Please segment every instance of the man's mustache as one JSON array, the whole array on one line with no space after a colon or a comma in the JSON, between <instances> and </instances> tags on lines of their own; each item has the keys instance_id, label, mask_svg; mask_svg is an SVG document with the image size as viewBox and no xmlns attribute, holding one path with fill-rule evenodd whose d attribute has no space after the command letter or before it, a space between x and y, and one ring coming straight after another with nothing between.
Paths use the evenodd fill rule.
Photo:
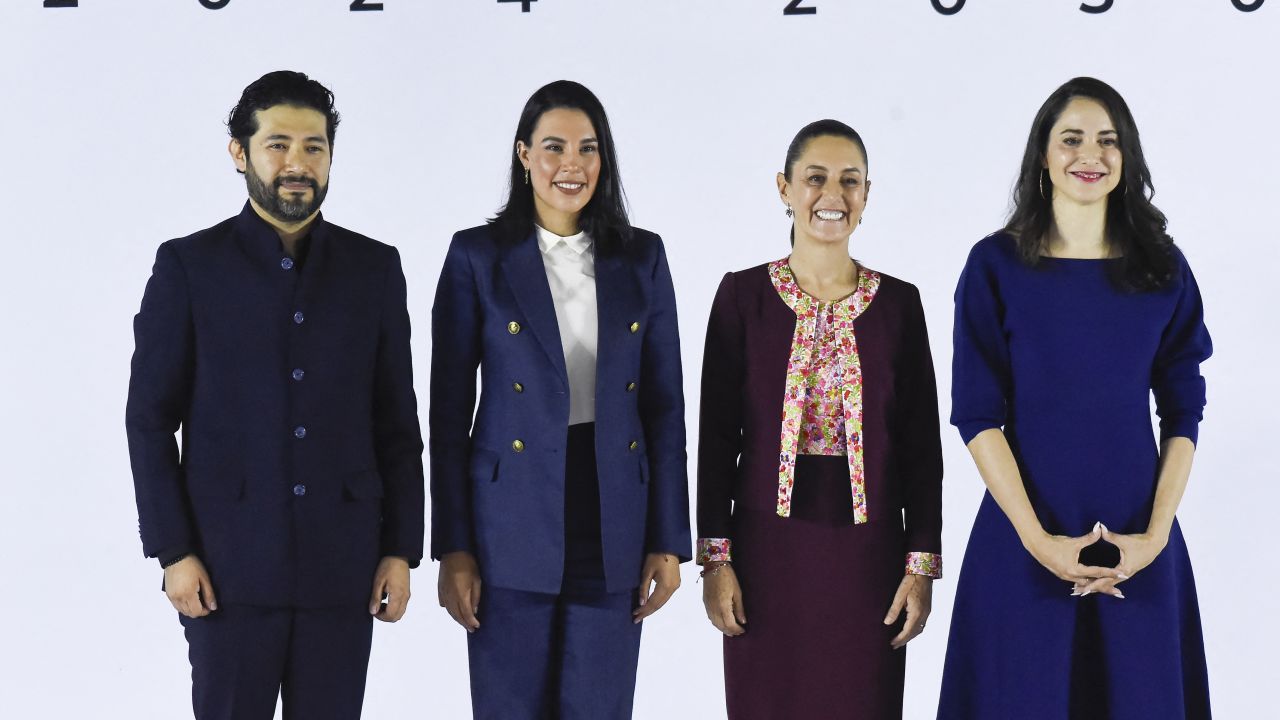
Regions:
<instances>
[{"instance_id":1,"label":"man's mustache","mask_svg":"<svg viewBox=\"0 0 1280 720\"><path fill-rule=\"evenodd\" d=\"M309 185L313 191L319 191L318 182L312 178L301 176L280 176L273 182L274 186L278 191L286 183L305 183Z\"/></svg>"}]
</instances>

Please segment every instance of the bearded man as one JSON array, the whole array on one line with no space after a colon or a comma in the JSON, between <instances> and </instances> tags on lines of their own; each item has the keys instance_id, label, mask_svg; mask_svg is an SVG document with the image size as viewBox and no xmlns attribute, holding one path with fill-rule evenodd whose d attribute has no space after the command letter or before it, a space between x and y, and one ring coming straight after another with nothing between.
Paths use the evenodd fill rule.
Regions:
<instances>
[{"instance_id":1,"label":"bearded man","mask_svg":"<svg viewBox=\"0 0 1280 720\"><path fill-rule=\"evenodd\" d=\"M405 278L396 249L327 222L319 212L328 189L333 142L339 120L330 90L300 72L278 71L249 84L229 118L231 158L245 177L249 198L239 215L200 232L161 245L137 316L126 423L144 553L164 567L164 588L185 629L192 669L194 710L197 720L271 720L280 696L285 718L348 720L360 717L374 618L393 623L406 612L410 571L422 557L424 525L423 449L413 388Z\"/></svg>"}]
</instances>

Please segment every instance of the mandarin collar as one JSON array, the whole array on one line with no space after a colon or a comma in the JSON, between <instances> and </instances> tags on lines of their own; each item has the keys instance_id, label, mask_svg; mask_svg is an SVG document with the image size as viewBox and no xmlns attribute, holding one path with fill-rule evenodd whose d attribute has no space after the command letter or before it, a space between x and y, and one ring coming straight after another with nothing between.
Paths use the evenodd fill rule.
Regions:
<instances>
[{"instance_id":1,"label":"mandarin collar","mask_svg":"<svg viewBox=\"0 0 1280 720\"><path fill-rule=\"evenodd\" d=\"M250 202L246 201L234 224L237 234L243 238L245 249L255 257L276 262L286 256L283 243L275 228L257 214ZM312 223L306 235L299 241L299 256L315 245L315 241L325 236L327 232L327 225L321 212Z\"/></svg>"}]
</instances>

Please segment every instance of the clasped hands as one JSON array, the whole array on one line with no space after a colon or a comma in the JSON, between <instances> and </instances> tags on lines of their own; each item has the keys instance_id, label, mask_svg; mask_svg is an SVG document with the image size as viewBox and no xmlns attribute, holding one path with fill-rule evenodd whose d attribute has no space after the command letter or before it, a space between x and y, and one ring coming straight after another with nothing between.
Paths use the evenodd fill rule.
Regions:
<instances>
[{"instance_id":1,"label":"clasped hands","mask_svg":"<svg viewBox=\"0 0 1280 720\"><path fill-rule=\"evenodd\" d=\"M1150 532L1139 534L1120 534L1112 532L1099 522L1090 533L1077 537L1051 535L1044 532L1023 544L1036 561L1062 580L1072 583L1072 596L1083 596L1095 593L1107 594L1120 599L1126 597L1117 585L1131 578L1150 564L1167 544L1168 536ZM1120 563L1115 567L1086 566L1080 562L1080 551L1102 539L1117 547L1120 553Z\"/></svg>"},{"instance_id":2,"label":"clasped hands","mask_svg":"<svg viewBox=\"0 0 1280 720\"><path fill-rule=\"evenodd\" d=\"M470 633L480 628L479 611L482 583L475 557L465 550L445 554L441 559L438 583L439 604L447 610L450 616ZM633 612L633 623L639 623L660 609L680 586L679 560L675 555L664 553L650 553L645 556L638 591L637 606Z\"/></svg>"},{"instance_id":3,"label":"clasped hands","mask_svg":"<svg viewBox=\"0 0 1280 720\"><path fill-rule=\"evenodd\" d=\"M198 618L206 616L217 609L217 600L208 571L196 555L190 555L164 569L164 582L166 595L175 609L187 618ZM388 556L381 559L376 569L368 611L378 620L393 623L402 618L406 611L410 596L410 568L406 558L394 556Z\"/></svg>"}]
</instances>

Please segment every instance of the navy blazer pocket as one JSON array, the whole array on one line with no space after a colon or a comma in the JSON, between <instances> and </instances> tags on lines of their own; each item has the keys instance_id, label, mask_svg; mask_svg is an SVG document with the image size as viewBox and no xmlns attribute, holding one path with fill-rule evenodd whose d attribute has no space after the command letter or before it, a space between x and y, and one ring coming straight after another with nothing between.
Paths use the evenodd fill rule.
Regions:
<instances>
[{"instance_id":1,"label":"navy blazer pocket","mask_svg":"<svg viewBox=\"0 0 1280 720\"><path fill-rule=\"evenodd\" d=\"M381 499L384 495L382 479L376 469L370 469L347 475L344 484L345 497L352 500Z\"/></svg>"},{"instance_id":2,"label":"navy blazer pocket","mask_svg":"<svg viewBox=\"0 0 1280 720\"><path fill-rule=\"evenodd\" d=\"M472 453L470 464L470 476L474 482L497 482L498 458L497 454L483 449L475 449Z\"/></svg>"},{"instance_id":3,"label":"navy blazer pocket","mask_svg":"<svg viewBox=\"0 0 1280 720\"><path fill-rule=\"evenodd\" d=\"M216 470L204 471L194 471L186 469L186 485L189 496L196 498L204 498L230 500L240 500L243 496L245 481L244 474L237 472L220 472Z\"/></svg>"}]
</instances>

